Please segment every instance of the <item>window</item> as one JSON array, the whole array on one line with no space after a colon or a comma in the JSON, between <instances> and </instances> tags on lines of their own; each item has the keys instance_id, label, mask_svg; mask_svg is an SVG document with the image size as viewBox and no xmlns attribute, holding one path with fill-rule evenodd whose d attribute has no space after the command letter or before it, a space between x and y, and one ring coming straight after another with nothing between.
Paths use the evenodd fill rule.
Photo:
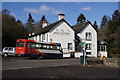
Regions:
<instances>
[{"instance_id":1,"label":"window","mask_svg":"<svg viewBox=\"0 0 120 80\"><path fill-rule=\"evenodd\" d=\"M91 55L91 52L86 52L86 55Z\"/></svg>"},{"instance_id":2,"label":"window","mask_svg":"<svg viewBox=\"0 0 120 80\"><path fill-rule=\"evenodd\" d=\"M42 40L45 40L45 34L42 34Z\"/></svg>"},{"instance_id":3,"label":"window","mask_svg":"<svg viewBox=\"0 0 120 80\"><path fill-rule=\"evenodd\" d=\"M86 50L91 50L92 48L92 47L91 43L86 43Z\"/></svg>"},{"instance_id":4,"label":"window","mask_svg":"<svg viewBox=\"0 0 120 80\"><path fill-rule=\"evenodd\" d=\"M92 34L87 32L86 35L86 39L87 41L91 41L92 39Z\"/></svg>"},{"instance_id":5,"label":"window","mask_svg":"<svg viewBox=\"0 0 120 80\"><path fill-rule=\"evenodd\" d=\"M31 46L32 49L36 48L36 44L34 43L32 43Z\"/></svg>"},{"instance_id":6,"label":"window","mask_svg":"<svg viewBox=\"0 0 120 80\"><path fill-rule=\"evenodd\" d=\"M8 48L3 49L6 50L8 50Z\"/></svg>"},{"instance_id":7,"label":"window","mask_svg":"<svg viewBox=\"0 0 120 80\"><path fill-rule=\"evenodd\" d=\"M41 41L41 35L39 35L39 41Z\"/></svg>"},{"instance_id":8,"label":"window","mask_svg":"<svg viewBox=\"0 0 120 80\"><path fill-rule=\"evenodd\" d=\"M9 48L9 51L13 51L13 48Z\"/></svg>"},{"instance_id":9,"label":"window","mask_svg":"<svg viewBox=\"0 0 120 80\"><path fill-rule=\"evenodd\" d=\"M101 51L106 51L106 45L99 45L98 50Z\"/></svg>"},{"instance_id":10,"label":"window","mask_svg":"<svg viewBox=\"0 0 120 80\"><path fill-rule=\"evenodd\" d=\"M17 47L24 47L24 42L17 42Z\"/></svg>"},{"instance_id":11,"label":"window","mask_svg":"<svg viewBox=\"0 0 120 80\"><path fill-rule=\"evenodd\" d=\"M27 43L27 48L31 48L31 43Z\"/></svg>"},{"instance_id":12,"label":"window","mask_svg":"<svg viewBox=\"0 0 120 80\"><path fill-rule=\"evenodd\" d=\"M72 43L68 43L68 50L72 50Z\"/></svg>"}]
</instances>

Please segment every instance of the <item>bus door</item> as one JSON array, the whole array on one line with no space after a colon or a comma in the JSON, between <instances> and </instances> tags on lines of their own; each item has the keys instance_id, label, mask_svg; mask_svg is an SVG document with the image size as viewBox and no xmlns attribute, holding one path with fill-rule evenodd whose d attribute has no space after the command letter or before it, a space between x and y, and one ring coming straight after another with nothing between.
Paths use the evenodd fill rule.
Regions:
<instances>
[{"instance_id":1,"label":"bus door","mask_svg":"<svg viewBox=\"0 0 120 80\"><path fill-rule=\"evenodd\" d=\"M28 42L27 43L27 50L26 48L27 54L31 54L32 50L32 43Z\"/></svg>"},{"instance_id":2,"label":"bus door","mask_svg":"<svg viewBox=\"0 0 120 80\"><path fill-rule=\"evenodd\" d=\"M29 52L29 54L35 55L39 54L37 52L36 43L31 43L30 45L30 49L28 50Z\"/></svg>"}]
</instances>

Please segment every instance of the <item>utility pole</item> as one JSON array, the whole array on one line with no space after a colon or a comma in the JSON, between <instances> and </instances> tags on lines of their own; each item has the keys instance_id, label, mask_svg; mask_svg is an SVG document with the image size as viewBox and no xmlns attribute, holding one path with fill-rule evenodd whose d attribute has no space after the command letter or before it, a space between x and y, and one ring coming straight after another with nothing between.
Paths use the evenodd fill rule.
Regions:
<instances>
[{"instance_id":1,"label":"utility pole","mask_svg":"<svg viewBox=\"0 0 120 80\"><path fill-rule=\"evenodd\" d=\"M84 66L86 64L85 60L86 62L86 57L85 59L86 53L86 48L85 44L86 46L85 39L82 39L82 42L79 44L82 46L83 56L83 64Z\"/></svg>"},{"instance_id":2,"label":"utility pole","mask_svg":"<svg viewBox=\"0 0 120 80\"><path fill-rule=\"evenodd\" d=\"M86 57L85 59L86 54L85 47L86 43L85 45L85 39L83 39L83 44L84 42L83 49L83 53L84 61L83 65L85 65L86 61L85 63Z\"/></svg>"}]
</instances>

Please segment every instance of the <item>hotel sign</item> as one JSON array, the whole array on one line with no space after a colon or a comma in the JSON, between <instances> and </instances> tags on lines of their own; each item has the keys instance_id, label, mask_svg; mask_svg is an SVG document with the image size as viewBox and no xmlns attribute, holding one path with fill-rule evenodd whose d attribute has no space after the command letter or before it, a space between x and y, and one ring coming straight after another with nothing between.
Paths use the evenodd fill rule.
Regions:
<instances>
[{"instance_id":1,"label":"hotel sign","mask_svg":"<svg viewBox=\"0 0 120 80\"><path fill-rule=\"evenodd\" d=\"M70 33L66 32L54 32L54 34L59 34L66 35L70 35Z\"/></svg>"}]
</instances>

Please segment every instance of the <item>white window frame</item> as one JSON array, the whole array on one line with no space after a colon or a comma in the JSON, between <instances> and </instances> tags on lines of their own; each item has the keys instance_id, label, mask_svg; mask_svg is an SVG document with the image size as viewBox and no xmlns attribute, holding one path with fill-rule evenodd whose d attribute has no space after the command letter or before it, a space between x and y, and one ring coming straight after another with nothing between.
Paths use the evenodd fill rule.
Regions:
<instances>
[{"instance_id":1,"label":"white window frame","mask_svg":"<svg viewBox=\"0 0 120 80\"><path fill-rule=\"evenodd\" d=\"M86 40L89 41L93 40L92 39L92 33L90 32L86 32L86 36L85 34L86 38Z\"/></svg>"},{"instance_id":2,"label":"white window frame","mask_svg":"<svg viewBox=\"0 0 120 80\"><path fill-rule=\"evenodd\" d=\"M90 43L86 43L86 47L85 45L86 49L87 50L92 50L92 44Z\"/></svg>"},{"instance_id":3,"label":"white window frame","mask_svg":"<svg viewBox=\"0 0 120 80\"><path fill-rule=\"evenodd\" d=\"M68 50L72 50L73 44L72 43L68 43Z\"/></svg>"}]
</instances>

